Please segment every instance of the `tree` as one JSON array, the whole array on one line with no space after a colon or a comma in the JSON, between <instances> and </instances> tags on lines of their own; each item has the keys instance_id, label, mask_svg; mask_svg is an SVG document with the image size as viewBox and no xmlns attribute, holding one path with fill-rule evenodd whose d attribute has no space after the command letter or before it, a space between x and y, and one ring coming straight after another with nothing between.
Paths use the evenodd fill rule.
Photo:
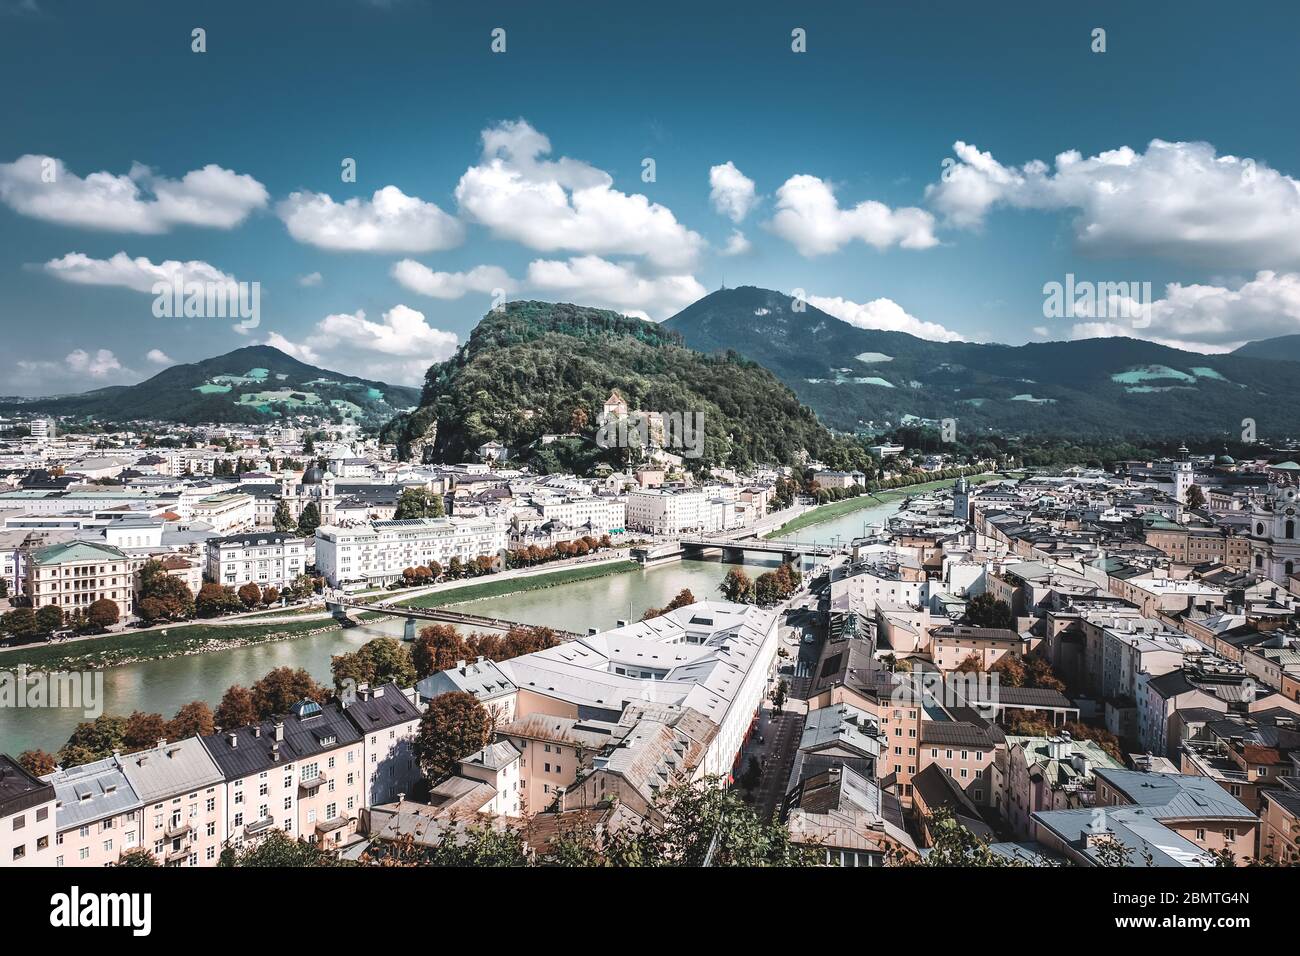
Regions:
<instances>
[{"instance_id":1,"label":"tree","mask_svg":"<svg viewBox=\"0 0 1300 956\"><path fill-rule=\"evenodd\" d=\"M470 658L471 650L460 633L451 624L434 624L421 629L410 653L418 680L437 672L452 668L460 661Z\"/></svg>"},{"instance_id":2,"label":"tree","mask_svg":"<svg viewBox=\"0 0 1300 956\"><path fill-rule=\"evenodd\" d=\"M136 868L147 867L158 868L160 865L153 853L143 847L135 847L122 852L116 863L111 866Z\"/></svg>"},{"instance_id":3,"label":"tree","mask_svg":"<svg viewBox=\"0 0 1300 956\"><path fill-rule=\"evenodd\" d=\"M429 780L437 782L455 773L460 759L474 753L488 743L491 724L490 717L480 701L472 694L462 691L451 691L435 698L422 718L413 748L418 765Z\"/></svg>"},{"instance_id":4,"label":"tree","mask_svg":"<svg viewBox=\"0 0 1300 956\"><path fill-rule=\"evenodd\" d=\"M256 583L248 582L241 586L238 590L237 594L239 599L247 609L251 609L257 606L261 601L261 589Z\"/></svg>"},{"instance_id":5,"label":"tree","mask_svg":"<svg viewBox=\"0 0 1300 956\"><path fill-rule=\"evenodd\" d=\"M53 772L57 769L57 763L54 756L40 749L29 749L20 753L17 759L19 764L33 776L41 777Z\"/></svg>"},{"instance_id":6,"label":"tree","mask_svg":"<svg viewBox=\"0 0 1300 956\"><path fill-rule=\"evenodd\" d=\"M36 613L29 607L20 607L7 612L0 617L0 631L16 636L25 636L37 633Z\"/></svg>"},{"instance_id":7,"label":"tree","mask_svg":"<svg viewBox=\"0 0 1300 956\"><path fill-rule=\"evenodd\" d=\"M984 592L971 600L967 605L965 616L966 623L977 627L1010 629L1015 624L1009 605L989 592Z\"/></svg>"},{"instance_id":8,"label":"tree","mask_svg":"<svg viewBox=\"0 0 1300 956\"><path fill-rule=\"evenodd\" d=\"M982 669L982 662L980 656L976 653L972 652L960 661L955 669L956 673L979 673Z\"/></svg>"},{"instance_id":9,"label":"tree","mask_svg":"<svg viewBox=\"0 0 1300 956\"><path fill-rule=\"evenodd\" d=\"M1192 484L1187 490L1185 505L1187 510L1199 510L1204 508L1206 504L1206 498L1203 491L1198 485Z\"/></svg>"},{"instance_id":10,"label":"tree","mask_svg":"<svg viewBox=\"0 0 1300 956\"><path fill-rule=\"evenodd\" d=\"M403 490L399 496L394 515L395 519L400 520L443 517L445 512L442 496L421 487L411 487Z\"/></svg>"},{"instance_id":11,"label":"tree","mask_svg":"<svg viewBox=\"0 0 1300 956\"><path fill-rule=\"evenodd\" d=\"M1020 687L1025 686L1026 676L1026 668L1019 658L1011 654L1006 654L998 659L989 669L990 674L997 674L1001 685L1012 687Z\"/></svg>"},{"instance_id":12,"label":"tree","mask_svg":"<svg viewBox=\"0 0 1300 956\"><path fill-rule=\"evenodd\" d=\"M51 604L40 607L35 614L34 624L36 633L49 634L61 627L64 621L63 611L58 604Z\"/></svg>"},{"instance_id":13,"label":"tree","mask_svg":"<svg viewBox=\"0 0 1300 956\"><path fill-rule=\"evenodd\" d=\"M383 637L370 640L355 652L334 656L332 663L335 690L341 693L349 680L355 686L360 684L379 685L392 682L401 687L409 687L416 682L416 669L408 652L401 642L394 638Z\"/></svg>"},{"instance_id":14,"label":"tree","mask_svg":"<svg viewBox=\"0 0 1300 956\"><path fill-rule=\"evenodd\" d=\"M754 584L754 602L765 607L777 603L780 599L780 587L776 574L772 572L765 572L758 577Z\"/></svg>"},{"instance_id":15,"label":"tree","mask_svg":"<svg viewBox=\"0 0 1300 956\"><path fill-rule=\"evenodd\" d=\"M278 503L273 516L273 524L275 531L283 533L294 531L297 526L290 511L286 500L281 499Z\"/></svg>"},{"instance_id":16,"label":"tree","mask_svg":"<svg viewBox=\"0 0 1300 956\"><path fill-rule=\"evenodd\" d=\"M788 828L778 820L763 820L740 797L736 790L723 787L719 777L708 777L696 783L676 783L658 792L654 807L663 820L662 829L646 826L621 828L618 832L594 834L589 827L572 827L551 843L544 865L593 866L659 866L700 867L707 861L714 867L783 867L820 865L824 851L792 843Z\"/></svg>"},{"instance_id":17,"label":"tree","mask_svg":"<svg viewBox=\"0 0 1300 956\"><path fill-rule=\"evenodd\" d=\"M269 606L278 603L280 599L280 593L278 589L272 586L262 587L261 598L262 603Z\"/></svg>"},{"instance_id":18,"label":"tree","mask_svg":"<svg viewBox=\"0 0 1300 956\"><path fill-rule=\"evenodd\" d=\"M123 749L126 726L126 719L104 714L92 721L79 722L58 756L59 764L64 767L73 766L111 756L113 752Z\"/></svg>"},{"instance_id":19,"label":"tree","mask_svg":"<svg viewBox=\"0 0 1300 956\"><path fill-rule=\"evenodd\" d=\"M294 704L307 699L322 703L328 698L327 690L315 681L304 668L295 669L285 666L270 671L251 687L253 704L260 719L266 719L288 713Z\"/></svg>"},{"instance_id":20,"label":"tree","mask_svg":"<svg viewBox=\"0 0 1300 956\"><path fill-rule=\"evenodd\" d=\"M886 861L888 866L931 867L1021 867L1029 865L1021 860L997 854L990 850L987 840L982 839L960 824L946 808L936 810L927 822L932 844L926 856L920 857L898 847L892 847Z\"/></svg>"},{"instance_id":21,"label":"tree","mask_svg":"<svg viewBox=\"0 0 1300 956\"><path fill-rule=\"evenodd\" d=\"M167 725L165 736L170 740L179 740L194 736L206 736L215 732L215 719L212 710L205 702L196 700L182 706Z\"/></svg>"},{"instance_id":22,"label":"tree","mask_svg":"<svg viewBox=\"0 0 1300 956\"><path fill-rule=\"evenodd\" d=\"M232 685L224 694L214 715L214 723L226 731L251 725L258 721L258 715L251 691L240 685Z\"/></svg>"},{"instance_id":23,"label":"tree","mask_svg":"<svg viewBox=\"0 0 1300 956\"><path fill-rule=\"evenodd\" d=\"M229 847L223 851L217 866L224 867L292 868L337 866L342 864L329 853L312 844L296 839L275 828L254 844L238 849Z\"/></svg>"},{"instance_id":24,"label":"tree","mask_svg":"<svg viewBox=\"0 0 1300 956\"><path fill-rule=\"evenodd\" d=\"M773 703L775 713L780 714L787 699L788 691L788 685L784 678L781 678L771 694L771 699Z\"/></svg>"},{"instance_id":25,"label":"tree","mask_svg":"<svg viewBox=\"0 0 1300 956\"><path fill-rule=\"evenodd\" d=\"M142 615L148 620L164 617L177 618L193 616L195 609L194 596L183 580L166 572L161 562L152 559L144 564L140 572L140 588L141 600L136 607L139 612L145 599L153 602L148 609L151 616Z\"/></svg>"},{"instance_id":26,"label":"tree","mask_svg":"<svg viewBox=\"0 0 1300 956\"><path fill-rule=\"evenodd\" d=\"M244 609L244 604L232 588L210 582L203 585L195 602L196 611L200 617L214 617L223 614L236 612Z\"/></svg>"},{"instance_id":27,"label":"tree","mask_svg":"<svg viewBox=\"0 0 1300 956\"><path fill-rule=\"evenodd\" d=\"M167 737L167 725L161 714L135 711L126 720L123 742L124 748L128 753L156 746L159 740Z\"/></svg>"},{"instance_id":28,"label":"tree","mask_svg":"<svg viewBox=\"0 0 1300 956\"><path fill-rule=\"evenodd\" d=\"M313 534L322 522L319 509L315 501L310 501L303 509L299 518L297 527L299 534L305 537Z\"/></svg>"}]
</instances>

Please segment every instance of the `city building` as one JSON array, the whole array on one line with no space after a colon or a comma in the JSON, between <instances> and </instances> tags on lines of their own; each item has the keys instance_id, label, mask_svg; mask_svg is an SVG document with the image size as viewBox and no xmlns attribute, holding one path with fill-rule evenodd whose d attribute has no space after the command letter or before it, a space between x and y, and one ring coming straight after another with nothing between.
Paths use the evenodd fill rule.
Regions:
<instances>
[{"instance_id":1,"label":"city building","mask_svg":"<svg viewBox=\"0 0 1300 956\"><path fill-rule=\"evenodd\" d=\"M307 553L305 540L296 534L287 532L254 531L208 539L206 547L206 576L210 581L236 588L250 582L263 588L270 587L282 589L306 571Z\"/></svg>"},{"instance_id":2,"label":"city building","mask_svg":"<svg viewBox=\"0 0 1300 956\"><path fill-rule=\"evenodd\" d=\"M316 567L330 585L336 587L346 583L364 583L372 586L389 584L401 579L404 569L436 562L445 569L455 557L465 564L484 554L498 560L508 546L506 526L499 516L425 518L374 522L353 527L323 526L316 530Z\"/></svg>"}]
</instances>

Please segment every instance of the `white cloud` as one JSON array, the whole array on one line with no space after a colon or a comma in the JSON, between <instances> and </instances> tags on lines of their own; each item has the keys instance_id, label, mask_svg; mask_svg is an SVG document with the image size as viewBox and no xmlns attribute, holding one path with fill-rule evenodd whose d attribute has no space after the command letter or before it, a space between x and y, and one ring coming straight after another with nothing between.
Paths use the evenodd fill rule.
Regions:
<instances>
[{"instance_id":1,"label":"white cloud","mask_svg":"<svg viewBox=\"0 0 1300 956\"><path fill-rule=\"evenodd\" d=\"M146 358L149 362L160 365L169 366L175 364L174 360L163 351L155 348L148 351Z\"/></svg>"},{"instance_id":2,"label":"white cloud","mask_svg":"<svg viewBox=\"0 0 1300 956\"><path fill-rule=\"evenodd\" d=\"M1284 335L1300 333L1300 274L1260 271L1253 279L1242 283L1236 288L1212 285L1170 283L1166 287L1164 297L1151 303L1148 316L1138 315L1138 321L1116 319L1104 314L1104 307L1088 321L1074 323L1069 331L1072 339L1117 336L1139 338L1189 350L1209 353L1230 351L1249 341Z\"/></svg>"},{"instance_id":3,"label":"white cloud","mask_svg":"<svg viewBox=\"0 0 1300 956\"><path fill-rule=\"evenodd\" d=\"M402 286L416 293L440 299L458 299L470 292L489 294L498 289L508 293L517 286L514 281L502 267L487 265L480 265L466 272L436 272L423 264L409 259L403 259L392 266L391 274Z\"/></svg>"},{"instance_id":4,"label":"white cloud","mask_svg":"<svg viewBox=\"0 0 1300 956\"><path fill-rule=\"evenodd\" d=\"M1104 256L1152 256L1224 267L1294 266L1300 262L1300 181L1250 159L1217 154L1211 143L1151 141L1143 154L1125 146L1084 159L1076 149L1058 154L1053 169L1037 159L1018 167L1002 165L989 153L961 141L953 145L959 161L948 169L943 180L926 188L927 200L955 227L978 227L993 207L1075 211L1074 236L1081 251Z\"/></svg>"},{"instance_id":5,"label":"white cloud","mask_svg":"<svg viewBox=\"0 0 1300 956\"><path fill-rule=\"evenodd\" d=\"M752 249L752 244L741 230L737 229L733 231L726 244L721 251L721 254L725 256L737 256L749 253Z\"/></svg>"},{"instance_id":6,"label":"white cloud","mask_svg":"<svg viewBox=\"0 0 1300 956\"><path fill-rule=\"evenodd\" d=\"M741 172L731 160L723 164L711 167L709 176L710 186L710 199L715 210L731 219L735 223L741 222L756 203L755 183Z\"/></svg>"},{"instance_id":7,"label":"white cloud","mask_svg":"<svg viewBox=\"0 0 1300 956\"><path fill-rule=\"evenodd\" d=\"M268 193L258 180L211 164L185 174L179 181L155 175L148 167L136 164L126 176L97 171L81 179L56 158L28 153L12 163L0 164L0 200L20 214L58 224L104 230L148 234L163 233L178 225L231 229L244 221L250 213L267 205Z\"/></svg>"},{"instance_id":8,"label":"white cloud","mask_svg":"<svg viewBox=\"0 0 1300 956\"><path fill-rule=\"evenodd\" d=\"M635 317L659 321L669 317L706 294L706 290L692 275L683 274L648 277L640 275L631 265L612 262L596 256L582 256L566 260L535 260L529 264L527 276L528 286L552 297L587 305L612 309Z\"/></svg>"},{"instance_id":9,"label":"white cloud","mask_svg":"<svg viewBox=\"0 0 1300 956\"><path fill-rule=\"evenodd\" d=\"M907 313L900 305L888 298L880 298L861 304L839 297L825 297L810 295L805 300L811 305L857 328L904 332L926 340L945 342L966 341L961 335L939 324L921 320Z\"/></svg>"},{"instance_id":10,"label":"white cloud","mask_svg":"<svg viewBox=\"0 0 1300 956\"><path fill-rule=\"evenodd\" d=\"M423 313L400 304L384 313L379 322L368 319L364 311L328 315L317 324L307 342L295 342L276 332L270 332L264 342L302 361L333 370L397 384L414 385L421 383L429 366L450 357L459 343L456 334L429 326Z\"/></svg>"},{"instance_id":11,"label":"white cloud","mask_svg":"<svg viewBox=\"0 0 1300 956\"><path fill-rule=\"evenodd\" d=\"M300 287L312 287L319 286L323 280L322 274L317 271L299 277L297 281Z\"/></svg>"},{"instance_id":12,"label":"white cloud","mask_svg":"<svg viewBox=\"0 0 1300 956\"><path fill-rule=\"evenodd\" d=\"M1036 336L1045 338L1049 337L1050 333L1049 329L1044 326L1035 326L1032 330Z\"/></svg>"},{"instance_id":13,"label":"white cloud","mask_svg":"<svg viewBox=\"0 0 1300 956\"><path fill-rule=\"evenodd\" d=\"M90 387L97 388L109 385L126 384L138 378L135 372L122 365L111 350L102 348L92 351L79 348L67 354L61 361L41 360L20 360L14 363L12 372L5 376L6 389L15 394L41 395L46 396L81 392Z\"/></svg>"},{"instance_id":14,"label":"white cloud","mask_svg":"<svg viewBox=\"0 0 1300 956\"><path fill-rule=\"evenodd\" d=\"M338 204L327 194L307 191L295 192L277 206L277 213L285 223L291 236L298 241L333 251L352 251L417 253L445 250L459 245L464 239L464 225L434 204L405 194L395 186L390 185L377 190L369 201L354 197Z\"/></svg>"},{"instance_id":15,"label":"white cloud","mask_svg":"<svg viewBox=\"0 0 1300 956\"><path fill-rule=\"evenodd\" d=\"M790 177L776 192L777 212L767 227L791 243L803 256L815 256L836 251L855 239L881 250L896 246L908 249L924 249L936 245L938 241L933 234L934 218L928 211L913 207L893 209L877 201L867 200L847 209L841 208L830 184L817 177L803 174Z\"/></svg>"},{"instance_id":16,"label":"white cloud","mask_svg":"<svg viewBox=\"0 0 1300 956\"><path fill-rule=\"evenodd\" d=\"M456 198L463 213L490 228L494 234L542 251L570 250L583 253L643 256L658 267L668 269L690 267L704 244L700 236L677 221L672 211L640 194L627 194L614 189L609 174L582 161L565 158L547 160L552 148L548 138L523 120L501 123L483 131L483 153L479 164L468 168L457 185Z\"/></svg>"},{"instance_id":17,"label":"white cloud","mask_svg":"<svg viewBox=\"0 0 1300 956\"><path fill-rule=\"evenodd\" d=\"M47 273L63 281L76 284L121 287L144 293L152 293L154 283L161 282L172 284L175 279L183 284L189 282L235 282L234 278L206 262L198 260L184 261L168 260L155 264L145 257L130 258L125 252L118 252L108 260L96 259L74 252L45 263L42 268Z\"/></svg>"}]
</instances>

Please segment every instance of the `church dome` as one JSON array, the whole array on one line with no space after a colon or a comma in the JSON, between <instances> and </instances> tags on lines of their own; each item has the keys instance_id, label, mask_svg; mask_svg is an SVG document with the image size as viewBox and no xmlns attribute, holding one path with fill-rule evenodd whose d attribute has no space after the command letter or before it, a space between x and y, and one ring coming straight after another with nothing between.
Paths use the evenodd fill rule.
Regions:
<instances>
[{"instance_id":1,"label":"church dome","mask_svg":"<svg viewBox=\"0 0 1300 956\"><path fill-rule=\"evenodd\" d=\"M302 479L302 484L320 484L324 475L323 471L318 465L312 464L304 473Z\"/></svg>"}]
</instances>

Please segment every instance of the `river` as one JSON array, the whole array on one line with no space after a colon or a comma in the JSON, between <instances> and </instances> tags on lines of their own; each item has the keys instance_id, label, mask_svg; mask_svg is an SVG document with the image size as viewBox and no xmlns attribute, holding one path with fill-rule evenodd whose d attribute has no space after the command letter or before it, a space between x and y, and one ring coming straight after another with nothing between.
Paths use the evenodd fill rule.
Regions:
<instances>
[{"instance_id":1,"label":"river","mask_svg":"<svg viewBox=\"0 0 1300 956\"><path fill-rule=\"evenodd\" d=\"M330 683L332 657L353 650L376 636L401 636L404 624L400 618L385 618L347 629L335 628L315 635L215 652L117 666L104 670L103 711L124 716L135 710L160 713L169 719L182 704L201 699L215 707L227 687L237 684L249 685L274 668L282 666L303 667L322 683ZM688 560L531 591L468 602L456 607L479 614L584 633L590 628L601 630L615 627L619 619L638 620L647 608L665 604L686 587L699 599L717 597L717 587L732 565L716 560ZM29 747L57 751L83 716L81 710L4 708L0 710L0 752L16 754ZM843 543L863 534L864 524L880 524L902 504L900 499L870 506L796 532L792 537L801 542ZM751 576L776 563L776 558L745 562Z\"/></svg>"},{"instance_id":2,"label":"river","mask_svg":"<svg viewBox=\"0 0 1300 956\"><path fill-rule=\"evenodd\" d=\"M247 686L275 667L303 667L319 681L330 683L332 656L353 650L376 636L401 636L404 622L399 618L385 618L347 629L335 628L319 634L221 651L117 666L103 670L103 711L124 716L135 710L160 713L169 719L181 705L197 699L215 706L227 687L237 683ZM731 565L713 559L676 562L532 591L469 602L456 606L474 613L585 633L589 628L610 629L621 619L638 620L648 607L664 605L685 587L700 599L718 596L717 587ZM85 719L81 710L0 708L0 752L16 755L24 749L39 747L53 752L63 745L78 721Z\"/></svg>"}]
</instances>

